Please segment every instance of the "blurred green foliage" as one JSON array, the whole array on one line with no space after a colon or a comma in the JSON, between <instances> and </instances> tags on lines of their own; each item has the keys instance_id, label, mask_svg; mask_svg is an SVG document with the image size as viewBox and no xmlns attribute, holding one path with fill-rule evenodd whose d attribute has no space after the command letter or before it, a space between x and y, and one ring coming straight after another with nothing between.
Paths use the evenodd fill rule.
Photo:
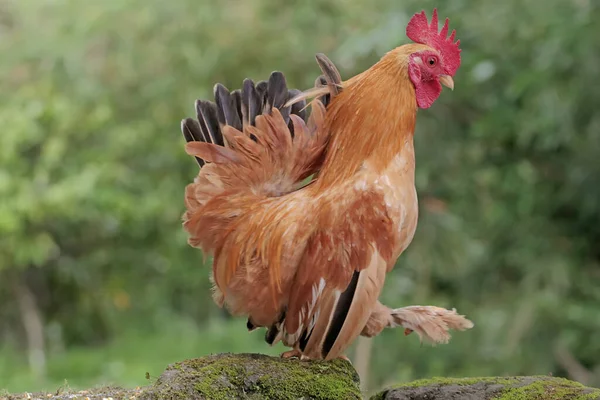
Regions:
<instances>
[{"instance_id":1,"label":"blurred green foliage","mask_svg":"<svg viewBox=\"0 0 600 400\"><path fill-rule=\"evenodd\" d=\"M387 331L373 341L369 386L374 389L384 384L437 375L461 376L553 373L600 386L600 203L600 24L600 4L594 0L468 1L323 0L293 1L258 0L217 2L184 0L28 1L0 0L0 307L0 387L14 391L52 389L67 379L74 388L95 383L145 384L145 371L157 376L167 363L219 351L277 352L261 342L261 333L247 334L244 320L230 319L210 301L208 270L199 252L188 247L181 225L184 186L193 179L198 167L184 152L178 121L193 114L193 100L210 97L214 82L238 88L244 78L265 79L272 70L283 70L291 87L308 88L319 73L313 54L326 52L346 79L373 64L383 53L407 41L403 30L412 13L437 7L461 40L463 52L454 92L446 91L431 109L418 112L417 183L421 207L417 237L385 284L384 302L392 306L424 303L457 308L475 322L474 330L455 334L449 345L430 348L398 330ZM34 377L28 372L27 353L33 345L26 315L40 322L47 363L44 374Z\"/></svg>"}]
</instances>

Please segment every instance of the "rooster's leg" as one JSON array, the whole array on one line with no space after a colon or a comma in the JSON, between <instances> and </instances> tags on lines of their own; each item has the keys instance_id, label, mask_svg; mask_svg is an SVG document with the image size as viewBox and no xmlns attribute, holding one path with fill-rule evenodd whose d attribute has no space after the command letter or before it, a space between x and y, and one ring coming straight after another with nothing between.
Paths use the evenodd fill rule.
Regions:
<instances>
[{"instance_id":1,"label":"rooster's leg","mask_svg":"<svg viewBox=\"0 0 600 400\"><path fill-rule=\"evenodd\" d=\"M400 326L404 327L404 334L408 335L413 332L416 332L420 339L432 343L447 343L450 339L450 330L464 331L473 327L473 323L461 315L457 314L455 309L450 310L434 306L409 306L390 310L390 322L388 327L393 327Z\"/></svg>"},{"instance_id":2,"label":"rooster's leg","mask_svg":"<svg viewBox=\"0 0 600 400\"><path fill-rule=\"evenodd\" d=\"M463 316L456 313L456 310L450 310L434 306L411 306L395 309L391 309L378 302L375 307L361 334L362 336L371 337L378 335L384 328L403 327L405 336L415 331L420 338L435 343L447 343L450 338L449 330L465 330L473 327L473 323Z\"/></svg>"},{"instance_id":3,"label":"rooster's leg","mask_svg":"<svg viewBox=\"0 0 600 400\"><path fill-rule=\"evenodd\" d=\"M390 325L390 318L391 310L389 307L385 306L378 301L375 306L366 324L361 333L361 336L368 337L373 337L379 335L384 329Z\"/></svg>"}]
</instances>

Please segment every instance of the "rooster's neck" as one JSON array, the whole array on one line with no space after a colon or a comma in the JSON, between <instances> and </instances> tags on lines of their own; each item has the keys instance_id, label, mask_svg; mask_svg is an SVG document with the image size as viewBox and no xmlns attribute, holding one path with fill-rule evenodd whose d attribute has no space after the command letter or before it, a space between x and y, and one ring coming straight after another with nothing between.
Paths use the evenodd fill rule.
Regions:
<instances>
[{"instance_id":1,"label":"rooster's neck","mask_svg":"<svg viewBox=\"0 0 600 400\"><path fill-rule=\"evenodd\" d=\"M349 80L340 94L336 96L328 107L325 126L329 131L331 137L323 167L317 181L317 187L324 188L348 180L367 165L374 172L383 172L397 156L405 152L407 143L412 148L417 109L414 87L410 81L406 69L384 57L381 61L365 72Z\"/></svg>"}]
</instances>

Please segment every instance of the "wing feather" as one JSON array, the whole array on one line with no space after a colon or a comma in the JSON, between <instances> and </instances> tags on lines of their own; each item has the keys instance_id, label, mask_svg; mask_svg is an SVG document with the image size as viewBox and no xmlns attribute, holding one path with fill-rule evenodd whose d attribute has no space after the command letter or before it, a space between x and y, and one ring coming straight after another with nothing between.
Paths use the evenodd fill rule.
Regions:
<instances>
[{"instance_id":1,"label":"wing feather","mask_svg":"<svg viewBox=\"0 0 600 400\"><path fill-rule=\"evenodd\" d=\"M355 197L348 207L340 209L338 204L322 214L329 219L321 221L320 228L309 239L297 272L284 323L283 343L297 348L306 356L313 359L331 359L340 356L363 329L376 303L384 282L387 267L392 257L394 245L394 237L391 230L394 225L387 213L383 199L380 194L373 192L364 192Z\"/></svg>"},{"instance_id":2,"label":"wing feather","mask_svg":"<svg viewBox=\"0 0 600 400\"><path fill-rule=\"evenodd\" d=\"M354 340L360 333L366 324L382 290L384 284L388 262L376 251L372 253L372 257L367 268L361 271L357 280L357 286L346 316L335 338L327 337L324 343L323 350L325 359L330 359L338 357ZM332 346L328 348L330 342Z\"/></svg>"}]
</instances>

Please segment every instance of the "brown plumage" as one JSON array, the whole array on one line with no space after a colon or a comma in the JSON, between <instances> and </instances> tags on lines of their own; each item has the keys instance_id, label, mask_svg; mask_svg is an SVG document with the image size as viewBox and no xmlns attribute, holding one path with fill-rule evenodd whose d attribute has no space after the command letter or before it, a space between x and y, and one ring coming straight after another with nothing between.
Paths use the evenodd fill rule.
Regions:
<instances>
[{"instance_id":1,"label":"brown plumage","mask_svg":"<svg viewBox=\"0 0 600 400\"><path fill-rule=\"evenodd\" d=\"M335 67L323 54L316 57L323 74L317 80L316 87L305 92L288 90L282 73L273 73L268 81L255 84L247 79L242 90L230 92L220 85L215 88L216 105L209 102L197 102L198 120L186 119L182 123L187 153L196 157L202 169L194 182L186 187L184 225L191 245L213 256L214 299L219 306L225 305L233 315L248 316L248 328L267 327L266 341L271 344L281 341L293 350L287 354L313 359L339 358L358 335L375 336L385 327L403 326L409 332L415 331L426 340L443 343L449 339L448 329L469 329L473 324L456 312L431 306L390 309L378 301L386 276L414 236L418 218L418 206L414 180L415 159L413 141L417 108L428 108L441 92L440 82L453 87L452 77L460 62L458 44L447 41L447 23L438 36L436 11L429 26L424 13L415 15L407 28L407 35L417 43L404 45L392 50L370 69L344 82ZM313 98L306 111L305 99Z\"/></svg>"}]
</instances>

